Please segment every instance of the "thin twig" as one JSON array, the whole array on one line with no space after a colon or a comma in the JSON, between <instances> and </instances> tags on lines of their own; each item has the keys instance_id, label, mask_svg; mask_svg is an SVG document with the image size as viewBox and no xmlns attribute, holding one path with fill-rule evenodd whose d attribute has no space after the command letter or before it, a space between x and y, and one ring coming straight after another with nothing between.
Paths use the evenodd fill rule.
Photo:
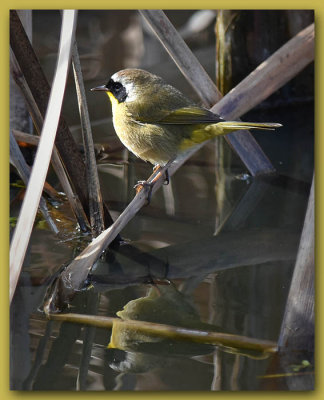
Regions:
<instances>
[{"instance_id":1,"label":"thin twig","mask_svg":"<svg viewBox=\"0 0 324 400\"><path fill-rule=\"evenodd\" d=\"M92 326L87 326L83 333L83 337L82 352L80 361L80 365L76 384L77 390L86 390L87 386L87 379L89 370L89 366L91 358L91 354L93 347L96 331L96 327ZM87 297L87 313L91 313L93 315L97 314L99 302L99 297L98 293L91 293L93 294Z\"/></svg>"},{"instance_id":2,"label":"thin twig","mask_svg":"<svg viewBox=\"0 0 324 400\"><path fill-rule=\"evenodd\" d=\"M35 379L43 363L44 356L46 353L51 336L54 322L49 320L46 326L45 331L43 335L39 339L32 366L27 377L24 382L23 386L23 390L32 390L32 386Z\"/></svg>"},{"instance_id":3,"label":"thin twig","mask_svg":"<svg viewBox=\"0 0 324 400\"><path fill-rule=\"evenodd\" d=\"M26 143L33 146L37 147L39 143L40 137L29 133L23 132L19 130L13 128L12 133L14 137L17 141Z\"/></svg>"},{"instance_id":4,"label":"thin twig","mask_svg":"<svg viewBox=\"0 0 324 400\"><path fill-rule=\"evenodd\" d=\"M39 137L28 133L22 132L18 130L14 129L12 129L12 133L18 144L19 145L18 141L19 142L23 142L30 145L37 147L39 142ZM56 189L47 182L45 180L43 191L54 200L58 201L60 196ZM30 175L30 173L31 167L27 164L26 163L26 168L29 172Z\"/></svg>"},{"instance_id":5,"label":"thin twig","mask_svg":"<svg viewBox=\"0 0 324 400\"><path fill-rule=\"evenodd\" d=\"M61 109L66 81L70 58L71 48L74 36L75 24L77 12L72 10L65 10L63 16L60 45L57 68L55 74L47 111L43 126L41 138L27 189L11 244L10 251L10 303L16 288L22 265L29 240L47 172L53 147Z\"/></svg>"},{"instance_id":6,"label":"thin twig","mask_svg":"<svg viewBox=\"0 0 324 400\"><path fill-rule=\"evenodd\" d=\"M15 139L11 131L10 133L10 160L17 170L21 178L24 182L27 187L30 177L30 168L27 164ZM47 206L45 199L41 196L39 204L39 208L51 230L58 235L59 231L55 223L49 214Z\"/></svg>"},{"instance_id":7,"label":"thin twig","mask_svg":"<svg viewBox=\"0 0 324 400\"><path fill-rule=\"evenodd\" d=\"M143 334L153 335L158 337L176 340L186 340L198 343L203 343L207 344L220 345L242 349L252 350L271 353L275 353L277 349L276 343L272 341L256 339L244 336L209 331L205 331L194 329L188 329L181 327L144 321L134 320L123 320L118 318L114 318L95 315L89 315L68 313L70 314L50 314L46 316L52 320L92 325L101 328L111 328L115 325L120 325L124 329L135 330Z\"/></svg>"},{"instance_id":8,"label":"thin twig","mask_svg":"<svg viewBox=\"0 0 324 400\"><path fill-rule=\"evenodd\" d=\"M98 174L97 170L95 153L94 148L91 129L90 121L87 104L81 67L76 41L75 40L72 50L72 62L78 101L82 133L85 156L87 183L89 194L89 205L90 223L92 230L96 236L104 230L104 215L103 206Z\"/></svg>"}]
</instances>

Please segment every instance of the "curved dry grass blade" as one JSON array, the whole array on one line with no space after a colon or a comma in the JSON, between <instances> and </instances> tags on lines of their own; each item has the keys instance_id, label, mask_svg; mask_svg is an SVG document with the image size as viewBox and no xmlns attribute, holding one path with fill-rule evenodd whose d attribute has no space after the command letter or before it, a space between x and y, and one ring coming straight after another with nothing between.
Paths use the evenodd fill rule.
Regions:
<instances>
[{"instance_id":1,"label":"curved dry grass blade","mask_svg":"<svg viewBox=\"0 0 324 400\"><path fill-rule=\"evenodd\" d=\"M28 244L40 198L47 172L53 147L61 109L66 81L70 58L71 48L74 35L77 12L72 10L65 10L63 16L58 61L48 106L45 118L40 141L29 183L13 237L10 249L10 303L13 297Z\"/></svg>"},{"instance_id":2,"label":"curved dry grass blade","mask_svg":"<svg viewBox=\"0 0 324 400\"><path fill-rule=\"evenodd\" d=\"M282 323L278 344L280 350L287 351L287 348L296 350L299 349L313 351L314 345L314 335L315 313L314 301L315 287L315 208L314 200L315 193L315 176L314 174L306 213L295 266Z\"/></svg>"}]
</instances>

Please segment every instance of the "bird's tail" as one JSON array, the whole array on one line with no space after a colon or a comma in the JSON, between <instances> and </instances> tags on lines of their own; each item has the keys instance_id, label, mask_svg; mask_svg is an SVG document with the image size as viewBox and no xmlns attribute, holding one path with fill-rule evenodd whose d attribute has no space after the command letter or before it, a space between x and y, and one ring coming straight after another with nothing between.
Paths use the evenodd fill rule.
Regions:
<instances>
[{"instance_id":1,"label":"bird's tail","mask_svg":"<svg viewBox=\"0 0 324 400\"><path fill-rule=\"evenodd\" d=\"M213 130L215 135L220 135L229 133L236 130L248 130L252 129L269 130L273 130L277 128L283 126L279 123L271 123L263 122L265 123L254 122L229 121L226 121L222 122L218 122L217 124L209 125L209 129Z\"/></svg>"},{"instance_id":2,"label":"bird's tail","mask_svg":"<svg viewBox=\"0 0 324 400\"><path fill-rule=\"evenodd\" d=\"M197 144L201 143L205 141L221 135L225 135L231 132L244 129L245 130L255 129L268 130L275 130L273 129L283 126L279 123L264 123L252 122L230 121L222 121L216 123L201 127L201 124L198 129L194 130L191 134L190 138L184 138L180 145L180 150L186 150L191 147Z\"/></svg>"}]
</instances>

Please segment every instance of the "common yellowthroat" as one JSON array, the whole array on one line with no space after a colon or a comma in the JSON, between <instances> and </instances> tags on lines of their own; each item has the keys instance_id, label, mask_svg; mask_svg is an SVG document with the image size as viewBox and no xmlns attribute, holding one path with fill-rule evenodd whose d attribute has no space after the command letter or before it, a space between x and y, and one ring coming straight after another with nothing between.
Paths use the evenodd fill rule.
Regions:
<instances>
[{"instance_id":1,"label":"common yellowthroat","mask_svg":"<svg viewBox=\"0 0 324 400\"><path fill-rule=\"evenodd\" d=\"M271 130L282 125L277 123L258 123L226 121L220 116L196 104L185 96L178 90L165 82L162 78L140 69L126 69L115 73L105 85L92 88L91 91L103 91L107 93L112 104L113 122L116 133L124 145L138 157L155 165L163 166L191 147L217 136L226 134L236 130L247 129L260 129Z\"/></svg>"}]
</instances>

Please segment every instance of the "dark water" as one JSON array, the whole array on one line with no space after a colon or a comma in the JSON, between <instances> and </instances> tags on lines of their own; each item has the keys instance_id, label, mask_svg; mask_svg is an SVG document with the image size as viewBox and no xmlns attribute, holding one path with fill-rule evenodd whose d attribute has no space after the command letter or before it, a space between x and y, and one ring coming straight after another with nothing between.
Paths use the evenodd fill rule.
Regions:
<instances>
[{"instance_id":1,"label":"dark water","mask_svg":"<svg viewBox=\"0 0 324 400\"><path fill-rule=\"evenodd\" d=\"M253 179L223 138L208 144L186 163L154 196L149 207L143 208L120 234L128 242L118 250L107 252L98 262L89 277L87 289L77 294L69 311L88 314L114 317L130 301L137 319L202 329L216 329L224 332L277 342L296 257L313 171L313 102L307 90L303 99L302 81L312 74L310 68L305 75L241 119L279 122L284 125L280 132L254 134L257 140L277 170L277 176ZM65 221L63 238L57 238L50 232L35 226L12 308L11 363L11 385L12 389L43 390L256 390L290 389L279 379L270 380L267 374L283 372L274 368L275 361L264 354L184 342L157 341L149 337L116 331L111 346L111 330L46 320L40 309L52 275L76 256L87 239L77 231L73 222L66 221L68 206L60 204L55 218ZM79 13L77 39L87 88L103 83L113 72L126 66L140 66L162 75L181 90L194 97L188 85L152 36L142 29L136 12L84 12ZM106 148L97 161L103 195L115 219L134 196L133 185L151 174L151 166L134 158L119 146L111 125L110 107L103 97L89 92L88 97L94 142ZM34 16L34 43L49 79L53 71L60 23L59 14L54 12L36 12ZM210 26L202 38L195 37L190 43L210 75L214 76L214 46ZM70 79L67 89L63 113L76 139L80 141L80 128L73 83ZM170 19L179 27L183 26L191 12L170 12ZM312 371L312 365L303 365L304 355L295 361L299 372ZM156 300L147 308L142 306L145 295ZM48 179L54 185L58 185L51 171ZM54 29L50 34L45 29L49 21ZM17 206L12 206L12 216L17 212ZM299 91L293 97L296 86Z\"/></svg>"}]
</instances>

